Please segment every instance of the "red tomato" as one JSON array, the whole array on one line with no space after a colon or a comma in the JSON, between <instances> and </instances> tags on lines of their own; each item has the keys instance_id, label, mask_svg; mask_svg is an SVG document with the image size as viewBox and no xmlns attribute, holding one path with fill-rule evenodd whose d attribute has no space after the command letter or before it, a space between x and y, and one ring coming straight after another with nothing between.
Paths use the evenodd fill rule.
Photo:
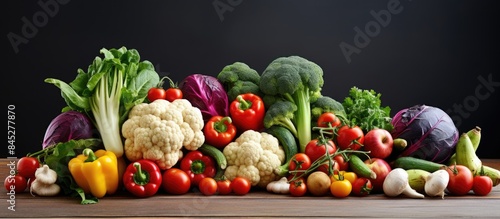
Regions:
<instances>
[{"instance_id":1,"label":"red tomato","mask_svg":"<svg viewBox=\"0 0 500 219\"><path fill-rule=\"evenodd\" d=\"M179 88L175 87L170 87L172 88L168 88L165 92L165 99L171 102L172 102L177 99L181 99L183 98L183 94L181 90Z\"/></svg>"},{"instance_id":2,"label":"red tomato","mask_svg":"<svg viewBox=\"0 0 500 219\"><path fill-rule=\"evenodd\" d=\"M447 171L449 175L450 176L449 181L447 188L450 194L453 195L465 195L472 189L473 185L473 181L474 181L472 172L466 166L460 165L452 165L447 168Z\"/></svg>"},{"instance_id":3,"label":"red tomato","mask_svg":"<svg viewBox=\"0 0 500 219\"><path fill-rule=\"evenodd\" d=\"M349 161L348 163L346 159L345 159L343 154L339 154L335 156L333 157L335 158L333 158L338 165L338 170L340 171L344 171L348 170L349 166Z\"/></svg>"},{"instance_id":4,"label":"red tomato","mask_svg":"<svg viewBox=\"0 0 500 219\"><path fill-rule=\"evenodd\" d=\"M474 193L475 194L479 196L484 196L488 195L491 191L493 187L493 182L491 178L487 176L483 176L479 175L473 178L473 185L472 189Z\"/></svg>"},{"instance_id":5,"label":"red tomato","mask_svg":"<svg viewBox=\"0 0 500 219\"><path fill-rule=\"evenodd\" d=\"M364 142L364 134L362 130L359 126L355 126L351 127L347 126L343 126L338 130L337 141L338 147L342 149L343 150L349 149L354 150L360 150Z\"/></svg>"},{"instance_id":6,"label":"red tomato","mask_svg":"<svg viewBox=\"0 0 500 219\"><path fill-rule=\"evenodd\" d=\"M305 195L307 191L306 184L302 177L298 179L291 182L290 181L289 187L289 191L291 196L299 197Z\"/></svg>"},{"instance_id":7,"label":"red tomato","mask_svg":"<svg viewBox=\"0 0 500 219\"><path fill-rule=\"evenodd\" d=\"M373 187L371 183L370 179L364 177L360 177L356 179L352 185L352 194L356 196L360 196L361 197L369 195Z\"/></svg>"},{"instance_id":8,"label":"red tomato","mask_svg":"<svg viewBox=\"0 0 500 219\"><path fill-rule=\"evenodd\" d=\"M18 174L14 175L9 175L5 178L4 185L4 186L7 191L7 193L12 193L13 190L15 194L16 193L20 193L26 190L28 184L26 178Z\"/></svg>"},{"instance_id":9,"label":"red tomato","mask_svg":"<svg viewBox=\"0 0 500 219\"><path fill-rule=\"evenodd\" d=\"M331 154L335 153L337 149L335 145L332 140L327 140L323 141L318 139L313 139L306 145L304 153L310 158L311 162L315 161L323 155L325 155L327 151L327 147L328 149L328 153Z\"/></svg>"},{"instance_id":10,"label":"red tomato","mask_svg":"<svg viewBox=\"0 0 500 219\"><path fill-rule=\"evenodd\" d=\"M318 127L329 127L331 124L331 127L335 127L340 126L341 122L339 118L333 113L329 112L324 112L326 113L321 114L318 119L317 122Z\"/></svg>"},{"instance_id":11,"label":"red tomato","mask_svg":"<svg viewBox=\"0 0 500 219\"><path fill-rule=\"evenodd\" d=\"M216 193L218 189L218 185L216 180L210 177L206 177L202 179L201 180L198 185L200 192L204 195L208 196L213 195Z\"/></svg>"},{"instance_id":12,"label":"red tomato","mask_svg":"<svg viewBox=\"0 0 500 219\"><path fill-rule=\"evenodd\" d=\"M191 180L188 174L184 171L180 169L176 168L172 168L165 171L164 172L162 176L163 177L162 184L163 189L168 193L178 195L187 193L189 191L191 184Z\"/></svg>"},{"instance_id":13,"label":"red tomato","mask_svg":"<svg viewBox=\"0 0 500 219\"><path fill-rule=\"evenodd\" d=\"M328 160L326 161L317 168L318 171L321 171L329 175L331 175L338 171L339 171L339 165L336 161L332 159L331 161L331 165L330 162ZM329 166L332 165L331 167Z\"/></svg>"},{"instance_id":14,"label":"red tomato","mask_svg":"<svg viewBox=\"0 0 500 219\"><path fill-rule=\"evenodd\" d=\"M40 164L38 159L34 157L23 157L21 158L20 158L17 164L17 173L22 176L26 178L33 178L34 180L36 170L40 167Z\"/></svg>"},{"instance_id":15,"label":"red tomato","mask_svg":"<svg viewBox=\"0 0 500 219\"><path fill-rule=\"evenodd\" d=\"M226 195L231 193L232 192L231 185L231 181L226 179L222 180L217 181L218 193L218 194L222 195Z\"/></svg>"},{"instance_id":16,"label":"red tomato","mask_svg":"<svg viewBox=\"0 0 500 219\"><path fill-rule=\"evenodd\" d=\"M166 99L166 92L163 88L159 87L153 87L148 90L148 92L147 97L150 102L152 102L158 99Z\"/></svg>"},{"instance_id":17,"label":"red tomato","mask_svg":"<svg viewBox=\"0 0 500 219\"><path fill-rule=\"evenodd\" d=\"M305 170L309 168L311 164L311 160L310 160L309 156L304 153L297 153L290 159L289 168L290 171L297 170Z\"/></svg>"},{"instance_id":18,"label":"red tomato","mask_svg":"<svg viewBox=\"0 0 500 219\"><path fill-rule=\"evenodd\" d=\"M234 193L238 195L244 195L248 193L250 191L251 187L251 181L246 178L242 177L237 177L233 179L231 183L231 188Z\"/></svg>"}]
</instances>

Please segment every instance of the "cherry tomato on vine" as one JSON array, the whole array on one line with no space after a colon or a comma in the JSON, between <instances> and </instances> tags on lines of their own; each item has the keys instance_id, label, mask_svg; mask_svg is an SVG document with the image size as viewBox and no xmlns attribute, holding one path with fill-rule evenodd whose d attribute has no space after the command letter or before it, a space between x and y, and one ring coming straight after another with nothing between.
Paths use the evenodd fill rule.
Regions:
<instances>
[{"instance_id":1,"label":"cherry tomato on vine","mask_svg":"<svg viewBox=\"0 0 500 219\"><path fill-rule=\"evenodd\" d=\"M339 180L332 182L331 187L330 185L330 190L333 196L339 198L343 198L349 196L352 190L352 185L349 181L344 179L345 180Z\"/></svg>"},{"instance_id":2,"label":"cherry tomato on vine","mask_svg":"<svg viewBox=\"0 0 500 219\"><path fill-rule=\"evenodd\" d=\"M217 192L218 188L218 184L216 180L210 177L206 177L202 179L201 180L198 185L200 192L204 195L208 196L213 195Z\"/></svg>"},{"instance_id":3,"label":"cherry tomato on vine","mask_svg":"<svg viewBox=\"0 0 500 219\"><path fill-rule=\"evenodd\" d=\"M335 156L333 157L335 158L333 158L338 165L338 170L343 171L344 171L348 170L349 166L349 162L347 162L346 157L345 159L344 154L339 154Z\"/></svg>"},{"instance_id":4,"label":"cherry tomato on vine","mask_svg":"<svg viewBox=\"0 0 500 219\"><path fill-rule=\"evenodd\" d=\"M218 194L222 195L226 195L231 193L232 192L231 185L231 181L227 179L222 179L224 180L218 180L217 183L218 190Z\"/></svg>"},{"instance_id":5,"label":"cherry tomato on vine","mask_svg":"<svg viewBox=\"0 0 500 219\"><path fill-rule=\"evenodd\" d=\"M26 179L30 178L34 179L36 170L40 167L40 164L38 159L34 157L24 157L20 158L17 164L17 173L22 176L26 178Z\"/></svg>"},{"instance_id":6,"label":"cherry tomato on vine","mask_svg":"<svg viewBox=\"0 0 500 219\"><path fill-rule=\"evenodd\" d=\"M329 124L332 127L337 127L341 125L341 121L340 120L334 113L330 112L326 112L322 114L321 114L318 119L317 122L317 126L320 127L330 127Z\"/></svg>"},{"instance_id":7,"label":"cherry tomato on vine","mask_svg":"<svg viewBox=\"0 0 500 219\"><path fill-rule=\"evenodd\" d=\"M303 178L299 178L299 179L293 181L289 183L289 191L291 196L299 197L305 195L307 191L306 184Z\"/></svg>"},{"instance_id":8,"label":"cherry tomato on vine","mask_svg":"<svg viewBox=\"0 0 500 219\"><path fill-rule=\"evenodd\" d=\"M465 195L472 189L473 185L473 180L474 182L472 171L471 173L470 169L465 166L461 165L451 165L446 169L449 175L449 182L447 186L448 191L452 195Z\"/></svg>"},{"instance_id":9,"label":"cherry tomato on vine","mask_svg":"<svg viewBox=\"0 0 500 219\"><path fill-rule=\"evenodd\" d=\"M28 184L26 178L18 174L14 175L9 175L5 178L4 185L4 186L8 193L9 193L12 191L14 191L16 193L20 193L26 190Z\"/></svg>"},{"instance_id":10,"label":"cherry tomato on vine","mask_svg":"<svg viewBox=\"0 0 500 219\"><path fill-rule=\"evenodd\" d=\"M153 87L148 90L148 92L147 97L150 103L158 99L166 99L166 92L163 88L159 87Z\"/></svg>"},{"instance_id":11,"label":"cherry tomato on vine","mask_svg":"<svg viewBox=\"0 0 500 219\"><path fill-rule=\"evenodd\" d=\"M250 191L251 187L251 182L249 179L242 177L235 177L231 182L231 188L234 193L238 195L244 195L248 193Z\"/></svg>"},{"instance_id":12,"label":"cherry tomato on vine","mask_svg":"<svg viewBox=\"0 0 500 219\"><path fill-rule=\"evenodd\" d=\"M331 175L337 171L339 170L339 165L335 160L331 159L331 164L328 160L321 164L317 169L319 171L321 171L329 175Z\"/></svg>"},{"instance_id":13,"label":"cherry tomato on vine","mask_svg":"<svg viewBox=\"0 0 500 219\"><path fill-rule=\"evenodd\" d=\"M346 180L350 182L352 184L356 181L358 177L356 173L347 171L338 171L338 172L331 176L332 182L342 180Z\"/></svg>"},{"instance_id":14,"label":"cherry tomato on vine","mask_svg":"<svg viewBox=\"0 0 500 219\"><path fill-rule=\"evenodd\" d=\"M183 98L183 94L181 90L177 87L169 87L165 92L165 99L171 102L172 102L177 99L181 99Z\"/></svg>"},{"instance_id":15,"label":"cherry tomato on vine","mask_svg":"<svg viewBox=\"0 0 500 219\"><path fill-rule=\"evenodd\" d=\"M478 175L473 178L473 185L472 189L474 193L475 194L479 196L484 196L488 195L491 191L493 187L493 182L491 178L487 176L482 175Z\"/></svg>"},{"instance_id":16,"label":"cherry tomato on vine","mask_svg":"<svg viewBox=\"0 0 500 219\"><path fill-rule=\"evenodd\" d=\"M356 196L360 196L361 197L366 196L370 194L373 188L373 186L371 183L370 179L364 177L360 177L356 179L352 185L352 189L351 193Z\"/></svg>"},{"instance_id":17,"label":"cherry tomato on vine","mask_svg":"<svg viewBox=\"0 0 500 219\"><path fill-rule=\"evenodd\" d=\"M309 157L304 153L297 153L290 159L289 168L290 171L297 170L304 170L308 169L311 165L311 161Z\"/></svg>"},{"instance_id":18,"label":"cherry tomato on vine","mask_svg":"<svg viewBox=\"0 0 500 219\"><path fill-rule=\"evenodd\" d=\"M329 154L332 154L336 152L337 148L333 141L331 140L325 140L327 139L321 140L321 138L319 139L314 139L312 140L306 145L304 153L310 158L311 162L315 161L322 156L322 155L326 155L327 149Z\"/></svg>"},{"instance_id":19,"label":"cherry tomato on vine","mask_svg":"<svg viewBox=\"0 0 500 219\"><path fill-rule=\"evenodd\" d=\"M342 149L343 150L349 149L354 150L360 150L364 142L364 134L361 128L357 126L350 127L346 125L340 128L337 133L337 139L338 147Z\"/></svg>"}]
</instances>

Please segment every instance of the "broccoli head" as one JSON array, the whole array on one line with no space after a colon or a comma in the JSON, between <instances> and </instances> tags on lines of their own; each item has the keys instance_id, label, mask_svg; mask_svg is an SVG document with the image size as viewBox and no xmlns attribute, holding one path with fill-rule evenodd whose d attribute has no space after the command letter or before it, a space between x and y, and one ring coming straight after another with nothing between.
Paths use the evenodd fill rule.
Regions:
<instances>
[{"instance_id":1,"label":"broccoli head","mask_svg":"<svg viewBox=\"0 0 500 219\"><path fill-rule=\"evenodd\" d=\"M279 125L284 127L290 130L293 135L297 136L297 131L294 124L293 120L295 111L297 110L297 106L295 104L288 101L278 100L268 108L264 117L264 125L267 129L274 125Z\"/></svg>"},{"instance_id":2,"label":"broccoli head","mask_svg":"<svg viewBox=\"0 0 500 219\"><path fill-rule=\"evenodd\" d=\"M346 118L346 113L342 104L334 99L330 97L326 96L321 96L316 101L311 104L311 113L313 121L316 121L319 117L322 114L326 112L331 112L338 116L340 118Z\"/></svg>"},{"instance_id":3,"label":"broccoli head","mask_svg":"<svg viewBox=\"0 0 500 219\"><path fill-rule=\"evenodd\" d=\"M221 83L227 91L228 97L230 100L234 100L239 94L249 93L253 93L257 95L261 96L261 92L259 87L260 77L257 71L251 68L246 64L241 62L236 62L232 64L225 66L222 70L218 75L217 78Z\"/></svg>"},{"instance_id":4,"label":"broccoli head","mask_svg":"<svg viewBox=\"0 0 500 219\"><path fill-rule=\"evenodd\" d=\"M323 71L320 66L308 60L298 56L290 56L288 57L280 57L271 62L262 74L259 86L261 91L266 95L275 96L279 98L295 104L297 109L294 113L293 119L296 129L297 135L300 145L301 151L303 152L307 143L311 140L311 112L310 104L319 98L324 81L323 76Z\"/></svg>"}]
</instances>

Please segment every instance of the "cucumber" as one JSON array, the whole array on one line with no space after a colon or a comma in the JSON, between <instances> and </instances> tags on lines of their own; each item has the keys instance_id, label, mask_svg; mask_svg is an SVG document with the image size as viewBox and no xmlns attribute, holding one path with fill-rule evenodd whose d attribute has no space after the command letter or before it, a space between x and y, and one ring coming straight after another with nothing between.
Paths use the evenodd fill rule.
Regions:
<instances>
[{"instance_id":1,"label":"cucumber","mask_svg":"<svg viewBox=\"0 0 500 219\"><path fill-rule=\"evenodd\" d=\"M222 152L217 148L211 145L205 143L197 150L199 151L203 154L211 157L215 160L216 164L217 168L216 166L217 171L215 177L214 175L214 179L217 179L222 177L224 173L224 170L227 166L227 162L226 158Z\"/></svg>"},{"instance_id":2,"label":"cucumber","mask_svg":"<svg viewBox=\"0 0 500 219\"><path fill-rule=\"evenodd\" d=\"M392 163L392 167L395 168L401 168L406 170L413 169L419 169L427 171L432 173L433 172L438 170L441 169L447 165L445 165L419 158L411 157L399 157Z\"/></svg>"},{"instance_id":3,"label":"cucumber","mask_svg":"<svg viewBox=\"0 0 500 219\"><path fill-rule=\"evenodd\" d=\"M366 163L364 163L362 159L356 155L352 154L351 153L348 157L348 161L350 169L359 176L362 177L373 179L376 179L376 173L372 170L370 169Z\"/></svg>"},{"instance_id":4,"label":"cucumber","mask_svg":"<svg viewBox=\"0 0 500 219\"><path fill-rule=\"evenodd\" d=\"M288 163L293 156L297 153L298 153L298 148L296 140L292 132L282 126L274 125L267 129L266 132L272 135L277 138L285 153L285 159L284 163Z\"/></svg>"}]
</instances>

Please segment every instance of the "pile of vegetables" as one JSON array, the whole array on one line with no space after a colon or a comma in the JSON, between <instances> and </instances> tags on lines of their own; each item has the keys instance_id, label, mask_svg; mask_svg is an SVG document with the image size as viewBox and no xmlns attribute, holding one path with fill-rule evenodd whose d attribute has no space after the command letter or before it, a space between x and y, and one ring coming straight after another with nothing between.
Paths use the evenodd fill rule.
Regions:
<instances>
[{"instance_id":1,"label":"pile of vegetables","mask_svg":"<svg viewBox=\"0 0 500 219\"><path fill-rule=\"evenodd\" d=\"M338 101L321 93L324 84L323 71L318 64L299 56L277 57L260 73L241 61L224 66L218 75L191 74L177 84L167 76L160 77L150 62L142 59L136 50L123 47L118 49L102 49L86 71L78 69L76 77L70 84L50 77L44 81L59 87L66 104L48 126L40 150L29 154L19 160L17 174L6 178L6 189L13 180L22 184L16 187L20 192L29 189L33 195L44 196L66 195L79 197L82 204L92 204L123 189L136 197L148 197L161 193L181 195L196 189L204 195L245 195L253 189L291 196L332 196L337 198L383 194L388 197L406 196L412 198L440 197L444 199L445 195L467 195L470 191L478 195L487 195L495 185L500 184L500 171L484 165L475 153L480 143L481 129L476 127L461 135L449 116L439 108L420 104L401 110L391 117L391 108L382 104L381 93L352 86L344 100ZM164 88L164 80L169 82L169 89Z\"/></svg>"}]
</instances>

